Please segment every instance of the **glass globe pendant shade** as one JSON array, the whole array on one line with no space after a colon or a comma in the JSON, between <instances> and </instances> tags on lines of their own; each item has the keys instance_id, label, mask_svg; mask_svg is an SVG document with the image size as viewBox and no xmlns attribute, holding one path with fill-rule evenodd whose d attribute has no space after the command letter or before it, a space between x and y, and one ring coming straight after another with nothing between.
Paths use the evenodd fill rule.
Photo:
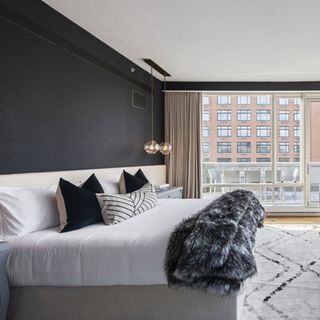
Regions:
<instances>
[{"instance_id":1,"label":"glass globe pendant shade","mask_svg":"<svg viewBox=\"0 0 320 320\"><path fill-rule=\"evenodd\" d=\"M144 146L144 150L149 154L155 154L159 151L160 147L157 143L156 141L152 140L150 141L148 141Z\"/></svg>"},{"instance_id":2,"label":"glass globe pendant shade","mask_svg":"<svg viewBox=\"0 0 320 320\"><path fill-rule=\"evenodd\" d=\"M160 151L163 155L167 155L171 152L172 148L171 144L168 142L162 142L160 145Z\"/></svg>"}]
</instances>

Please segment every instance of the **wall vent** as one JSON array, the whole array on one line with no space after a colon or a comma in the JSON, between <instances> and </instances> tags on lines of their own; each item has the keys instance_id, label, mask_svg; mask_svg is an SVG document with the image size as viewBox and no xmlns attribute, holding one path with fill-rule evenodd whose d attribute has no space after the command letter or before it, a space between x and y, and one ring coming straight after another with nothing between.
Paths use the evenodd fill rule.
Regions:
<instances>
[{"instance_id":1,"label":"wall vent","mask_svg":"<svg viewBox=\"0 0 320 320\"><path fill-rule=\"evenodd\" d=\"M146 111L147 109L146 96L138 91L132 90L132 106L139 109Z\"/></svg>"}]
</instances>

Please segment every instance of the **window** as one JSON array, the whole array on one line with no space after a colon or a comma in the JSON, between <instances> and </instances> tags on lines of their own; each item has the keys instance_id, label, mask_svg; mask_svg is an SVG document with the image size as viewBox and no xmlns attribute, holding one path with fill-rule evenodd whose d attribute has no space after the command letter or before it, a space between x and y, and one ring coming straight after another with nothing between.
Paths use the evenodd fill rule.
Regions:
<instances>
[{"instance_id":1,"label":"window","mask_svg":"<svg viewBox=\"0 0 320 320\"><path fill-rule=\"evenodd\" d=\"M231 103L231 97L229 96L217 96L217 103L220 105L230 105Z\"/></svg>"},{"instance_id":2,"label":"window","mask_svg":"<svg viewBox=\"0 0 320 320\"><path fill-rule=\"evenodd\" d=\"M202 145L202 152L205 153L209 153L210 149L209 144L208 142L203 142Z\"/></svg>"},{"instance_id":3,"label":"window","mask_svg":"<svg viewBox=\"0 0 320 320\"><path fill-rule=\"evenodd\" d=\"M280 162L289 162L289 158L282 158L282 157L277 160Z\"/></svg>"},{"instance_id":4,"label":"window","mask_svg":"<svg viewBox=\"0 0 320 320\"><path fill-rule=\"evenodd\" d=\"M294 162L300 162L300 158L294 158Z\"/></svg>"},{"instance_id":5,"label":"window","mask_svg":"<svg viewBox=\"0 0 320 320\"><path fill-rule=\"evenodd\" d=\"M300 121L301 117L300 115L300 111L294 111L294 121Z\"/></svg>"},{"instance_id":6,"label":"window","mask_svg":"<svg viewBox=\"0 0 320 320\"><path fill-rule=\"evenodd\" d=\"M259 121L270 121L270 110L258 110L256 113L256 120Z\"/></svg>"},{"instance_id":7,"label":"window","mask_svg":"<svg viewBox=\"0 0 320 320\"><path fill-rule=\"evenodd\" d=\"M209 127L208 126L204 126L202 129L203 138L204 137L209 137Z\"/></svg>"},{"instance_id":8,"label":"window","mask_svg":"<svg viewBox=\"0 0 320 320\"><path fill-rule=\"evenodd\" d=\"M257 153L271 153L271 142L258 142L257 145Z\"/></svg>"},{"instance_id":9,"label":"window","mask_svg":"<svg viewBox=\"0 0 320 320\"><path fill-rule=\"evenodd\" d=\"M251 162L251 158L237 158L237 162Z\"/></svg>"},{"instance_id":10,"label":"window","mask_svg":"<svg viewBox=\"0 0 320 320\"><path fill-rule=\"evenodd\" d=\"M250 137L251 135L251 127L249 126L238 126L237 129L237 136L240 137Z\"/></svg>"},{"instance_id":11,"label":"window","mask_svg":"<svg viewBox=\"0 0 320 320\"><path fill-rule=\"evenodd\" d=\"M280 144L279 142L279 153L289 153L289 143L285 142L281 142Z\"/></svg>"},{"instance_id":12,"label":"window","mask_svg":"<svg viewBox=\"0 0 320 320\"><path fill-rule=\"evenodd\" d=\"M289 99L287 98L279 98L278 100L278 104L282 106L285 106L289 104Z\"/></svg>"},{"instance_id":13,"label":"window","mask_svg":"<svg viewBox=\"0 0 320 320\"><path fill-rule=\"evenodd\" d=\"M237 145L237 153L251 153L251 142L238 142Z\"/></svg>"},{"instance_id":14,"label":"window","mask_svg":"<svg viewBox=\"0 0 320 320\"><path fill-rule=\"evenodd\" d=\"M217 145L217 152L220 153L231 153L231 142L218 142Z\"/></svg>"},{"instance_id":15,"label":"window","mask_svg":"<svg viewBox=\"0 0 320 320\"><path fill-rule=\"evenodd\" d=\"M300 127L296 126L294 128L294 137L299 138L300 136Z\"/></svg>"},{"instance_id":16,"label":"window","mask_svg":"<svg viewBox=\"0 0 320 320\"><path fill-rule=\"evenodd\" d=\"M257 126L256 131L257 137L270 137L271 135L271 127L269 126Z\"/></svg>"},{"instance_id":17,"label":"window","mask_svg":"<svg viewBox=\"0 0 320 320\"><path fill-rule=\"evenodd\" d=\"M251 119L251 111L249 110L238 110L237 113L237 120L240 121L250 121Z\"/></svg>"},{"instance_id":18,"label":"window","mask_svg":"<svg viewBox=\"0 0 320 320\"><path fill-rule=\"evenodd\" d=\"M287 126L280 126L279 129L279 137L288 137L289 135L289 127Z\"/></svg>"},{"instance_id":19,"label":"window","mask_svg":"<svg viewBox=\"0 0 320 320\"><path fill-rule=\"evenodd\" d=\"M279 117L279 121L289 121L289 111L279 111L278 115Z\"/></svg>"},{"instance_id":20,"label":"window","mask_svg":"<svg viewBox=\"0 0 320 320\"><path fill-rule=\"evenodd\" d=\"M294 105L299 106L301 105L301 98L294 98Z\"/></svg>"},{"instance_id":21,"label":"window","mask_svg":"<svg viewBox=\"0 0 320 320\"><path fill-rule=\"evenodd\" d=\"M217 130L217 133L218 137L231 137L231 127L229 126L224 126L226 127L220 126L219 126Z\"/></svg>"},{"instance_id":22,"label":"window","mask_svg":"<svg viewBox=\"0 0 320 320\"><path fill-rule=\"evenodd\" d=\"M217 158L217 162L231 162L231 158Z\"/></svg>"},{"instance_id":23,"label":"window","mask_svg":"<svg viewBox=\"0 0 320 320\"><path fill-rule=\"evenodd\" d=\"M271 162L271 158L257 158L256 161L259 162Z\"/></svg>"},{"instance_id":24,"label":"window","mask_svg":"<svg viewBox=\"0 0 320 320\"><path fill-rule=\"evenodd\" d=\"M203 105L209 105L210 103L210 97L208 96L203 96L202 101Z\"/></svg>"},{"instance_id":25,"label":"window","mask_svg":"<svg viewBox=\"0 0 320 320\"><path fill-rule=\"evenodd\" d=\"M231 110L218 110L218 121L230 121L231 119Z\"/></svg>"},{"instance_id":26,"label":"window","mask_svg":"<svg viewBox=\"0 0 320 320\"><path fill-rule=\"evenodd\" d=\"M240 105L249 105L251 102L251 97L249 96L238 96L237 99L237 104Z\"/></svg>"},{"instance_id":27,"label":"window","mask_svg":"<svg viewBox=\"0 0 320 320\"><path fill-rule=\"evenodd\" d=\"M266 95L264 96L257 96L257 104L260 105L270 105L271 101L271 96Z\"/></svg>"},{"instance_id":28,"label":"window","mask_svg":"<svg viewBox=\"0 0 320 320\"><path fill-rule=\"evenodd\" d=\"M209 121L210 119L210 112L208 111L203 111L202 116L202 120L205 121Z\"/></svg>"},{"instance_id":29,"label":"window","mask_svg":"<svg viewBox=\"0 0 320 320\"><path fill-rule=\"evenodd\" d=\"M300 153L300 143L295 142L294 145L294 153Z\"/></svg>"}]
</instances>

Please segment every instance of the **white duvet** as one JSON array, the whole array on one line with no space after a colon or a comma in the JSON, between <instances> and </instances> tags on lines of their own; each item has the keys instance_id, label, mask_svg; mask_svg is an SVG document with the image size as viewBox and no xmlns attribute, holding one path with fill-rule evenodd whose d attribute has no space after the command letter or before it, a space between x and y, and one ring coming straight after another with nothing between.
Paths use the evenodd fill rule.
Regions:
<instances>
[{"instance_id":1,"label":"white duvet","mask_svg":"<svg viewBox=\"0 0 320 320\"><path fill-rule=\"evenodd\" d=\"M7 266L9 282L11 286L93 286L120 285L141 285L162 284L166 283L163 267L165 252L170 234L174 228L182 219L191 215L208 204L210 200L186 199L170 199L168 200L159 200L158 206L140 215L116 225L107 226L102 224L89 226L79 230L65 233L59 233L57 228L49 229L28 234L10 240L10 250Z\"/></svg>"}]
</instances>

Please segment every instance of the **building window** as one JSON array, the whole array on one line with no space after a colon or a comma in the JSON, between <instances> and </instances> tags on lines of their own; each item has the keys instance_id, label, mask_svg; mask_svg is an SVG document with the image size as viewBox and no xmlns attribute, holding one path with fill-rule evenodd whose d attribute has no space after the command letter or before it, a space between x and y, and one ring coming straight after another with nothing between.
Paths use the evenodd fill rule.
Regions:
<instances>
[{"instance_id":1,"label":"building window","mask_svg":"<svg viewBox=\"0 0 320 320\"><path fill-rule=\"evenodd\" d=\"M217 104L222 105L230 105L231 103L231 97L229 96L217 96Z\"/></svg>"},{"instance_id":2,"label":"building window","mask_svg":"<svg viewBox=\"0 0 320 320\"><path fill-rule=\"evenodd\" d=\"M280 127L279 128L279 137L288 137L289 135L289 127L287 126L282 126Z\"/></svg>"},{"instance_id":3,"label":"building window","mask_svg":"<svg viewBox=\"0 0 320 320\"><path fill-rule=\"evenodd\" d=\"M238 110L237 113L237 120L240 121L250 121L251 119L251 111L249 110Z\"/></svg>"},{"instance_id":4,"label":"building window","mask_svg":"<svg viewBox=\"0 0 320 320\"><path fill-rule=\"evenodd\" d=\"M300 162L300 158L294 158L294 162Z\"/></svg>"},{"instance_id":5,"label":"building window","mask_svg":"<svg viewBox=\"0 0 320 320\"><path fill-rule=\"evenodd\" d=\"M300 121L301 118L300 111L294 111L294 121Z\"/></svg>"},{"instance_id":6,"label":"building window","mask_svg":"<svg viewBox=\"0 0 320 320\"><path fill-rule=\"evenodd\" d=\"M251 158L237 158L237 162L251 162Z\"/></svg>"},{"instance_id":7,"label":"building window","mask_svg":"<svg viewBox=\"0 0 320 320\"><path fill-rule=\"evenodd\" d=\"M294 137L298 138L299 136L300 138L300 127L299 126L295 126L294 129Z\"/></svg>"},{"instance_id":8,"label":"building window","mask_svg":"<svg viewBox=\"0 0 320 320\"><path fill-rule=\"evenodd\" d=\"M271 101L271 96L266 95L264 96L257 96L257 105L270 105Z\"/></svg>"},{"instance_id":9,"label":"building window","mask_svg":"<svg viewBox=\"0 0 320 320\"><path fill-rule=\"evenodd\" d=\"M210 112L208 111L203 111L202 116L202 120L205 121L209 121L210 119Z\"/></svg>"},{"instance_id":10,"label":"building window","mask_svg":"<svg viewBox=\"0 0 320 320\"><path fill-rule=\"evenodd\" d=\"M218 117L218 121L230 121L231 119L231 110L218 110L218 114L217 112Z\"/></svg>"},{"instance_id":11,"label":"building window","mask_svg":"<svg viewBox=\"0 0 320 320\"><path fill-rule=\"evenodd\" d=\"M278 162L289 162L289 158L285 158L281 157L278 159Z\"/></svg>"},{"instance_id":12,"label":"building window","mask_svg":"<svg viewBox=\"0 0 320 320\"><path fill-rule=\"evenodd\" d=\"M289 143L285 142L281 142L280 144L279 142L279 153L289 153Z\"/></svg>"},{"instance_id":13,"label":"building window","mask_svg":"<svg viewBox=\"0 0 320 320\"><path fill-rule=\"evenodd\" d=\"M299 106L301 105L301 98L294 98L294 105Z\"/></svg>"},{"instance_id":14,"label":"building window","mask_svg":"<svg viewBox=\"0 0 320 320\"><path fill-rule=\"evenodd\" d=\"M231 162L231 158L217 158L217 162L229 162L227 163Z\"/></svg>"},{"instance_id":15,"label":"building window","mask_svg":"<svg viewBox=\"0 0 320 320\"><path fill-rule=\"evenodd\" d=\"M251 153L251 142L238 142L237 145L237 153L241 153L244 154Z\"/></svg>"},{"instance_id":16,"label":"building window","mask_svg":"<svg viewBox=\"0 0 320 320\"><path fill-rule=\"evenodd\" d=\"M258 158L257 157L256 162L271 162L271 158Z\"/></svg>"},{"instance_id":17,"label":"building window","mask_svg":"<svg viewBox=\"0 0 320 320\"><path fill-rule=\"evenodd\" d=\"M209 137L209 127L208 126L204 126L203 128L202 126L202 131L203 137Z\"/></svg>"},{"instance_id":18,"label":"building window","mask_svg":"<svg viewBox=\"0 0 320 320\"><path fill-rule=\"evenodd\" d=\"M251 135L251 127L249 126L238 126L237 129L237 136L240 137L250 137Z\"/></svg>"},{"instance_id":19,"label":"building window","mask_svg":"<svg viewBox=\"0 0 320 320\"><path fill-rule=\"evenodd\" d=\"M270 110L258 110L256 113L256 117L257 121L270 121L270 116L271 118L270 114L271 116Z\"/></svg>"},{"instance_id":20,"label":"building window","mask_svg":"<svg viewBox=\"0 0 320 320\"><path fill-rule=\"evenodd\" d=\"M217 145L217 152L220 153L231 153L231 142L218 142Z\"/></svg>"},{"instance_id":21,"label":"building window","mask_svg":"<svg viewBox=\"0 0 320 320\"><path fill-rule=\"evenodd\" d=\"M220 125L217 129L217 133L218 137L231 137L231 126L221 126L220 128Z\"/></svg>"},{"instance_id":22,"label":"building window","mask_svg":"<svg viewBox=\"0 0 320 320\"><path fill-rule=\"evenodd\" d=\"M269 126L257 126L256 131L257 137L270 137L271 135L271 127Z\"/></svg>"},{"instance_id":23,"label":"building window","mask_svg":"<svg viewBox=\"0 0 320 320\"><path fill-rule=\"evenodd\" d=\"M210 103L210 97L208 96L203 96L202 101L203 105L209 105Z\"/></svg>"},{"instance_id":24,"label":"building window","mask_svg":"<svg viewBox=\"0 0 320 320\"><path fill-rule=\"evenodd\" d=\"M209 144L208 142L203 142L202 145L202 152L205 153L209 153L210 149Z\"/></svg>"},{"instance_id":25,"label":"building window","mask_svg":"<svg viewBox=\"0 0 320 320\"><path fill-rule=\"evenodd\" d=\"M271 143L269 142L258 142L256 148L257 146L257 153L271 153Z\"/></svg>"},{"instance_id":26,"label":"building window","mask_svg":"<svg viewBox=\"0 0 320 320\"><path fill-rule=\"evenodd\" d=\"M279 111L278 115L279 119L279 121L289 121L289 111Z\"/></svg>"},{"instance_id":27,"label":"building window","mask_svg":"<svg viewBox=\"0 0 320 320\"><path fill-rule=\"evenodd\" d=\"M287 98L279 98L278 100L278 104L282 106L290 105L289 104L289 99Z\"/></svg>"},{"instance_id":28,"label":"building window","mask_svg":"<svg viewBox=\"0 0 320 320\"><path fill-rule=\"evenodd\" d=\"M249 105L251 102L251 97L249 96L238 96L237 99L237 104L240 105Z\"/></svg>"},{"instance_id":29,"label":"building window","mask_svg":"<svg viewBox=\"0 0 320 320\"><path fill-rule=\"evenodd\" d=\"M294 145L294 153L300 153L300 143L295 142Z\"/></svg>"}]
</instances>

